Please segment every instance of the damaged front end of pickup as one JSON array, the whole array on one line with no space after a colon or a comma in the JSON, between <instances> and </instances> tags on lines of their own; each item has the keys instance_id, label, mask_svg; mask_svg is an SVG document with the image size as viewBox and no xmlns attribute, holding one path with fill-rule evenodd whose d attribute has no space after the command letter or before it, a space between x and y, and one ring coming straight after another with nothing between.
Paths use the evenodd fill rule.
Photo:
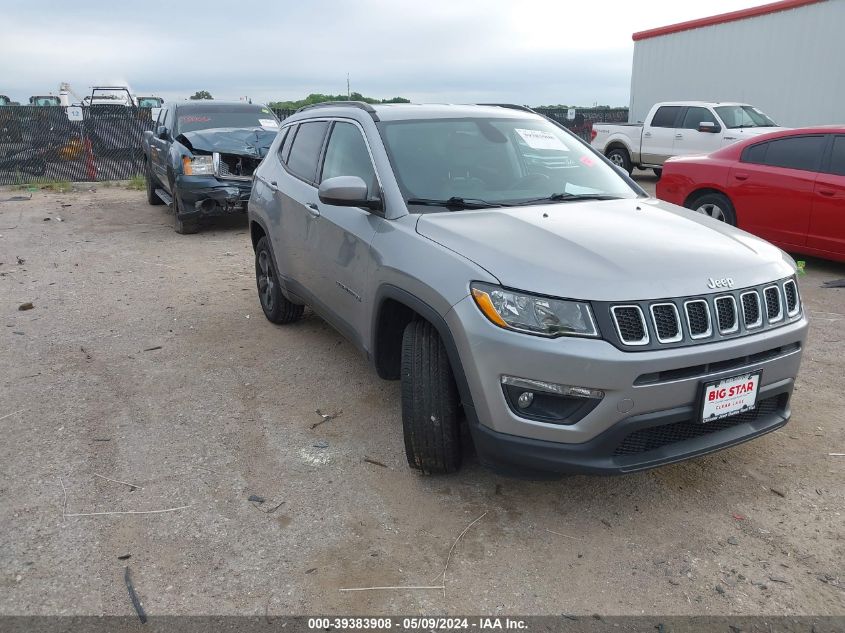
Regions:
<instances>
[{"instance_id":1,"label":"damaged front end of pickup","mask_svg":"<svg viewBox=\"0 0 845 633\"><path fill-rule=\"evenodd\" d=\"M213 216L245 211L251 192L253 174L266 154L276 135L276 131L261 129L220 128L188 132L179 135L175 140L186 149L181 156L181 173L176 179L176 195L179 199L179 215L186 218L198 218L202 216Z\"/></svg>"}]
</instances>

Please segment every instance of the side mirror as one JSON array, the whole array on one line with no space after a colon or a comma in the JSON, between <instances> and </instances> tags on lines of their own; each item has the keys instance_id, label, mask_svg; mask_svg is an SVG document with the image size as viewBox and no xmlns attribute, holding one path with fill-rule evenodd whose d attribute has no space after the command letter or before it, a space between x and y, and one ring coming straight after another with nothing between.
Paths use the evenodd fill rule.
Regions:
<instances>
[{"instance_id":1,"label":"side mirror","mask_svg":"<svg viewBox=\"0 0 845 633\"><path fill-rule=\"evenodd\" d=\"M156 132L156 137L159 139L166 140L169 132L168 128L165 126L158 126Z\"/></svg>"},{"instance_id":2,"label":"side mirror","mask_svg":"<svg viewBox=\"0 0 845 633\"><path fill-rule=\"evenodd\" d=\"M364 207L373 210L378 210L382 208L381 200L369 198L367 184L358 176L337 176L323 181L320 185L318 191L318 196L321 202L331 205L338 206Z\"/></svg>"},{"instance_id":3,"label":"side mirror","mask_svg":"<svg viewBox=\"0 0 845 633\"><path fill-rule=\"evenodd\" d=\"M698 131L702 132L711 133L717 133L721 130L719 126L713 122L700 122L698 127Z\"/></svg>"}]
</instances>

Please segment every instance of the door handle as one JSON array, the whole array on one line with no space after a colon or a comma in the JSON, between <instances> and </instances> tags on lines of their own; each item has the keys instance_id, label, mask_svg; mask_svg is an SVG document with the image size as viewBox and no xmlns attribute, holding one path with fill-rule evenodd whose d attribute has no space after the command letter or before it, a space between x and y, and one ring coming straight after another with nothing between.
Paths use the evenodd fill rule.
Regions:
<instances>
[{"instance_id":1,"label":"door handle","mask_svg":"<svg viewBox=\"0 0 845 633\"><path fill-rule=\"evenodd\" d=\"M675 137L675 139L682 139L683 137L683 135L681 134L676 134Z\"/></svg>"},{"instance_id":2,"label":"door handle","mask_svg":"<svg viewBox=\"0 0 845 633\"><path fill-rule=\"evenodd\" d=\"M309 214L316 218L320 216L319 208L316 203L307 203L306 206L309 212Z\"/></svg>"},{"instance_id":3,"label":"door handle","mask_svg":"<svg viewBox=\"0 0 845 633\"><path fill-rule=\"evenodd\" d=\"M265 181L270 189L274 191L279 191L277 181L273 180L275 181Z\"/></svg>"},{"instance_id":4,"label":"door handle","mask_svg":"<svg viewBox=\"0 0 845 633\"><path fill-rule=\"evenodd\" d=\"M646 132L642 135L646 137L651 137L651 132Z\"/></svg>"},{"instance_id":5,"label":"door handle","mask_svg":"<svg viewBox=\"0 0 845 633\"><path fill-rule=\"evenodd\" d=\"M835 191L834 190L824 189L819 189L818 191L820 195L831 197L835 195Z\"/></svg>"},{"instance_id":6,"label":"door handle","mask_svg":"<svg viewBox=\"0 0 845 633\"><path fill-rule=\"evenodd\" d=\"M748 175L744 173L735 173L734 176L736 180L744 181L748 179Z\"/></svg>"}]
</instances>

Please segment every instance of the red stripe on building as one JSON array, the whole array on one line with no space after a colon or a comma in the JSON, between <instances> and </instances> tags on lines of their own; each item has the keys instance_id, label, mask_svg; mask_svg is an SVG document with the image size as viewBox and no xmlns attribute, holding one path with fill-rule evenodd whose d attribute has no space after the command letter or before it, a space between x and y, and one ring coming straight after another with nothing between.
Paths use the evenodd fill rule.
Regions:
<instances>
[{"instance_id":1,"label":"red stripe on building","mask_svg":"<svg viewBox=\"0 0 845 633\"><path fill-rule=\"evenodd\" d=\"M824 0L784 0L768 4L713 16L684 22L639 32L632 34L632 40L637 41L699 28L721 24L779 12L817 3Z\"/></svg>"}]
</instances>

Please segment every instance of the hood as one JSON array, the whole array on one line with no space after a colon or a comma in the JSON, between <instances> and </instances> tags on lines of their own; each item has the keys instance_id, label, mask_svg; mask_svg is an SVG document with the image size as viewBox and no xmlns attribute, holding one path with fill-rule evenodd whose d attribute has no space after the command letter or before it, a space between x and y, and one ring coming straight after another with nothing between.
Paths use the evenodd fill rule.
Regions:
<instances>
[{"instance_id":1,"label":"hood","mask_svg":"<svg viewBox=\"0 0 845 633\"><path fill-rule=\"evenodd\" d=\"M780 127L776 127L758 127L734 128L726 129L724 133L729 133L732 135L736 135L737 140L740 140L780 131L788 130L792 128Z\"/></svg>"},{"instance_id":2,"label":"hood","mask_svg":"<svg viewBox=\"0 0 845 633\"><path fill-rule=\"evenodd\" d=\"M795 271L792 260L778 248L754 236L701 214L654 199L626 199L622 200L574 202L524 207L422 214L417 223L418 233L468 258L495 276L505 287L565 298L604 301L644 300L709 293L708 280L730 277L736 289L787 277Z\"/></svg>"},{"instance_id":3,"label":"hood","mask_svg":"<svg viewBox=\"0 0 845 633\"><path fill-rule=\"evenodd\" d=\"M264 158L279 129L257 128L220 128L206 129L179 134L176 140L186 146L190 151L213 152L237 154Z\"/></svg>"}]
</instances>

